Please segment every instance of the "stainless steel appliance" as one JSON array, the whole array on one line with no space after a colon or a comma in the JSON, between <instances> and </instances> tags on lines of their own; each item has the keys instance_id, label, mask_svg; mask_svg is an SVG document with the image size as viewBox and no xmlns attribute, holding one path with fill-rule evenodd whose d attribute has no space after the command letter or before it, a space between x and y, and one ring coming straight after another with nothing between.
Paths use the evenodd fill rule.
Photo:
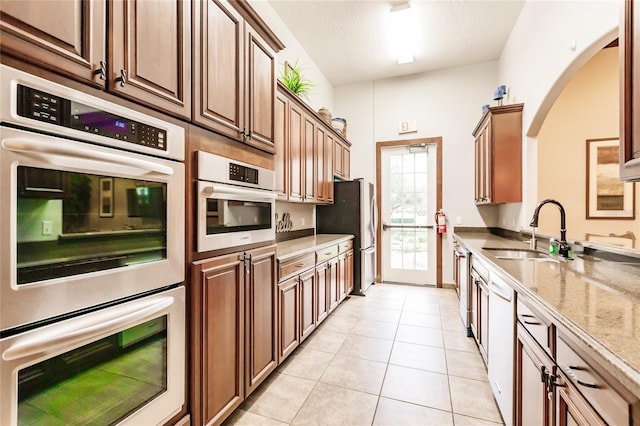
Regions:
<instances>
[{"instance_id":1,"label":"stainless steel appliance","mask_svg":"<svg viewBox=\"0 0 640 426\"><path fill-rule=\"evenodd\" d=\"M33 424L161 424L180 412L185 402L185 289L181 285L185 278L184 207L184 130L178 126L14 69L1 65L0 92L0 303L0 425Z\"/></svg>"},{"instance_id":2,"label":"stainless steel appliance","mask_svg":"<svg viewBox=\"0 0 640 426\"><path fill-rule=\"evenodd\" d=\"M470 252L456 243L454 243L454 276L459 299L459 311L462 324L467 335L468 338L473 336L470 324L471 314L471 290L469 280Z\"/></svg>"},{"instance_id":3,"label":"stainless steel appliance","mask_svg":"<svg viewBox=\"0 0 640 426\"><path fill-rule=\"evenodd\" d=\"M181 286L173 289L98 310L17 334L0 340L2 363L0 370L0 425L32 424L112 424L151 425L162 424L178 413L184 402L185 378L185 289Z\"/></svg>"},{"instance_id":4,"label":"stainless steel appliance","mask_svg":"<svg viewBox=\"0 0 640 426\"><path fill-rule=\"evenodd\" d=\"M0 331L8 330L182 282L184 278L184 164L184 129L135 111L2 65L1 71L0 186Z\"/></svg>"},{"instance_id":5,"label":"stainless steel appliance","mask_svg":"<svg viewBox=\"0 0 640 426\"><path fill-rule=\"evenodd\" d=\"M376 247L377 209L374 187L372 183L359 179L349 181L334 182L334 204L318 206L316 210L316 233L354 234L354 288L351 294L362 295L374 283L376 274L376 261L375 257Z\"/></svg>"},{"instance_id":6,"label":"stainless steel appliance","mask_svg":"<svg viewBox=\"0 0 640 426\"><path fill-rule=\"evenodd\" d=\"M197 218L197 252L203 252L266 242L275 241L275 202L276 196L273 190L275 183L275 175L274 171L233 160L217 155L200 151L198 155L198 195Z\"/></svg>"}]
</instances>

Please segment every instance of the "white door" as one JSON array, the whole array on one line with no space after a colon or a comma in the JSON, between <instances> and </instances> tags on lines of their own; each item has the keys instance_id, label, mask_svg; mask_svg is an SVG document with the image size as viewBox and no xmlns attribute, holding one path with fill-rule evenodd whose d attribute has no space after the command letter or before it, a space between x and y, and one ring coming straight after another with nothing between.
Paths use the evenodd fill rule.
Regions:
<instances>
[{"instance_id":1,"label":"white door","mask_svg":"<svg viewBox=\"0 0 640 426\"><path fill-rule=\"evenodd\" d=\"M381 278L383 282L390 282L429 285L436 285L436 242L434 225L434 216L436 209L436 146L427 145L422 148L418 148L406 146L382 148L381 190L381 212L382 234L381 254L382 262Z\"/></svg>"}]
</instances>

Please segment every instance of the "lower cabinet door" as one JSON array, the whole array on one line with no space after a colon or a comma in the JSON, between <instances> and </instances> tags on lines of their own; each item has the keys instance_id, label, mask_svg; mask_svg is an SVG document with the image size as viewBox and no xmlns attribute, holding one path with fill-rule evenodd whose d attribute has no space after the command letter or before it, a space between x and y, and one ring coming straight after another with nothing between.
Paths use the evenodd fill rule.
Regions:
<instances>
[{"instance_id":1,"label":"lower cabinet door","mask_svg":"<svg viewBox=\"0 0 640 426\"><path fill-rule=\"evenodd\" d=\"M193 340L198 347L191 354L191 380L194 398L192 403L195 408L192 413L194 424L220 424L241 404L245 397L244 382L245 363L244 358L244 308L245 275L242 256L235 254L193 264L192 272L191 301L194 308L192 315L192 332Z\"/></svg>"},{"instance_id":2,"label":"lower cabinet door","mask_svg":"<svg viewBox=\"0 0 640 426\"><path fill-rule=\"evenodd\" d=\"M279 333L279 361L281 362L299 345L299 326L300 322L299 309L299 303L300 299L299 290L300 288L298 282L299 278L296 276L280 283L278 286Z\"/></svg>"},{"instance_id":3,"label":"lower cabinet door","mask_svg":"<svg viewBox=\"0 0 640 426\"><path fill-rule=\"evenodd\" d=\"M300 304L300 310L299 314L300 322L300 342L304 341L315 328L316 324L315 310L316 294L316 277L315 270L312 269L300 275L299 280Z\"/></svg>"},{"instance_id":4,"label":"lower cabinet door","mask_svg":"<svg viewBox=\"0 0 640 426\"><path fill-rule=\"evenodd\" d=\"M326 262L316 266L316 325L319 325L328 315L329 310L328 299L328 294L327 290L330 286L330 277L328 263Z\"/></svg>"},{"instance_id":5,"label":"lower cabinet door","mask_svg":"<svg viewBox=\"0 0 640 426\"><path fill-rule=\"evenodd\" d=\"M338 306L339 300L339 288L340 284L339 279L339 270L338 257L328 260L328 287L327 292L329 296L329 314Z\"/></svg>"},{"instance_id":6,"label":"lower cabinet door","mask_svg":"<svg viewBox=\"0 0 640 426\"><path fill-rule=\"evenodd\" d=\"M277 337L277 303L276 258L275 245L245 252L245 260L248 259L245 269L246 278L245 301L246 317L245 315L246 327L245 345L246 351L246 384L245 393L247 397L275 368L278 360Z\"/></svg>"},{"instance_id":7,"label":"lower cabinet door","mask_svg":"<svg viewBox=\"0 0 640 426\"><path fill-rule=\"evenodd\" d=\"M520 426L535 425L553 425L554 412L553 407L553 392L550 399L544 379L545 373L553 374L553 363L535 341L522 326L518 325L516 351L516 400L515 413L516 419L515 424Z\"/></svg>"}]
</instances>

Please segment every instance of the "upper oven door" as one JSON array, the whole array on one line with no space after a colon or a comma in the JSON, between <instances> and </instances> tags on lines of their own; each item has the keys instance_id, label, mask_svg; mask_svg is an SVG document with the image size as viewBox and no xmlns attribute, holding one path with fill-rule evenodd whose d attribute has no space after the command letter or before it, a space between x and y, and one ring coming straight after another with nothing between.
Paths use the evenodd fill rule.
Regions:
<instances>
[{"instance_id":1,"label":"upper oven door","mask_svg":"<svg viewBox=\"0 0 640 426\"><path fill-rule=\"evenodd\" d=\"M184 164L176 162L10 128L1 127L0 132L0 234L4 236L0 242L0 329L4 330L103 303L182 282L184 278Z\"/></svg>"},{"instance_id":2,"label":"upper oven door","mask_svg":"<svg viewBox=\"0 0 640 426\"><path fill-rule=\"evenodd\" d=\"M197 248L198 252L217 250L230 247L234 247L275 240L275 200L276 196L273 192L240 187L203 181L198 181L198 219Z\"/></svg>"}]
</instances>

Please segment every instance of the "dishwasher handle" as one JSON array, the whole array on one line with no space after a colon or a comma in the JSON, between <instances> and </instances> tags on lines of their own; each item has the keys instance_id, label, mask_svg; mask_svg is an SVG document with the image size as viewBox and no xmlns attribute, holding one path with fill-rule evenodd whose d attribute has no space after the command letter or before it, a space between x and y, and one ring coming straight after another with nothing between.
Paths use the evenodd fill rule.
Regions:
<instances>
[{"instance_id":1,"label":"dishwasher handle","mask_svg":"<svg viewBox=\"0 0 640 426\"><path fill-rule=\"evenodd\" d=\"M495 295L508 302L511 302L513 297L513 290L509 286L504 283L498 282L492 279L489 284L489 291L495 294Z\"/></svg>"}]
</instances>

